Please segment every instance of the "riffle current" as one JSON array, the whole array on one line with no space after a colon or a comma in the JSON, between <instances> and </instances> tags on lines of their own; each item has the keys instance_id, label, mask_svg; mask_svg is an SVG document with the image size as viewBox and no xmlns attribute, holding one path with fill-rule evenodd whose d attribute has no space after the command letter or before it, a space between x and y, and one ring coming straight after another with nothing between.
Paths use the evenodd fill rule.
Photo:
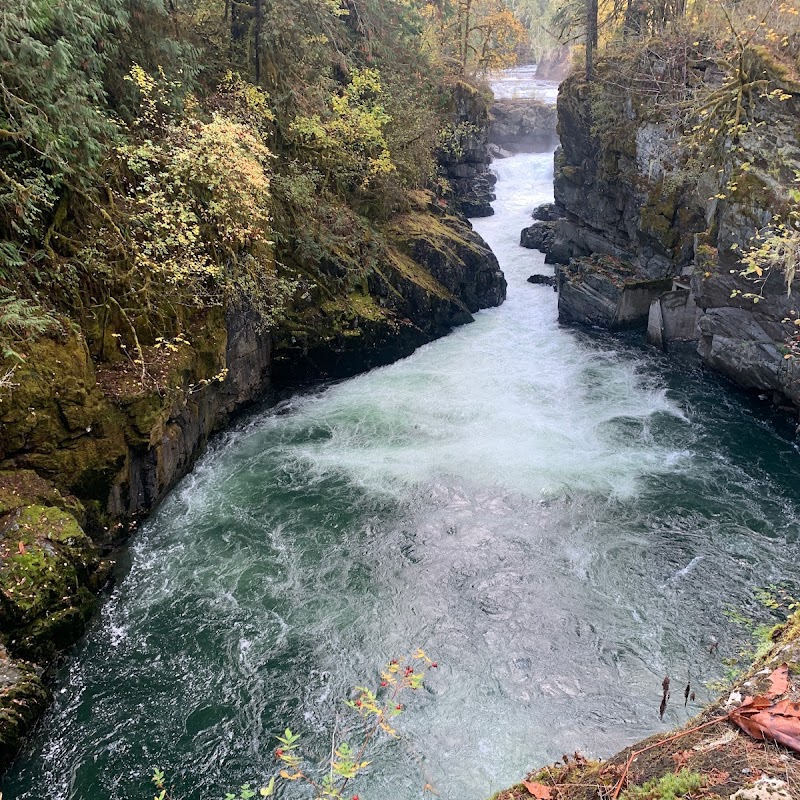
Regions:
<instances>
[{"instance_id":1,"label":"riffle current","mask_svg":"<svg viewBox=\"0 0 800 800\"><path fill-rule=\"evenodd\" d=\"M347 724L341 701L352 686L374 681L383 662L423 646L440 664L397 723L403 738L378 746L370 774L356 787L362 800L419 799L427 783L445 800L481 800L541 764L577 749L602 757L648 734L683 722L714 694L704 684L724 676L723 658L736 654L747 637L736 615L772 618L757 599L758 589L780 585L793 592L798 573L800 459L789 425L762 405L703 372L692 357L673 362L630 339L559 328L553 291L525 282L531 272L547 272L542 256L517 246L534 206L552 197L552 153L520 155L498 162L496 215L474 223L498 256L509 282L508 302L399 363L265 407L222 437L135 536L120 580L85 640L72 653L56 678L55 701L32 742L2 783L6 800L147 800L151 767L163 768L178 798L216 798L247 780L257 785L274 772L275 735L288 726L303 732L313 753L324 757L333 728ZM665 674L679 687L663 721L659 720L660 685ZM680 690L688 679L698 694L685 711Z\"/></svg>"}]
</instances>

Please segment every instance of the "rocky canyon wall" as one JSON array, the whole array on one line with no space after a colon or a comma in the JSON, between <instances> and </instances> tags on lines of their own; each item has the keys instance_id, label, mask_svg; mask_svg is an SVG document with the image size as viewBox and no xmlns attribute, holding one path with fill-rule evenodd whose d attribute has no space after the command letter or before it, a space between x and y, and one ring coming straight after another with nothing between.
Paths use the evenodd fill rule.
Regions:
<instances>
[{"instance_id":1,"label":"rocky canyon wall","mask_svg":"<svg viewBox=\"0 0 800 800\"><path fill-rule=\"evenodd\" d=\"M700 162L696 157L697 143L691 131L683 131L653 99L605 80L612 64L601 67L599 80L591 85L575 74L562 84L558 100L558 129L561 145L555 156L555 206L523 233L523 243L546 251L548 262L556 264L561 321L612 328L649 325L650 342L667 349L678 341L692 341L705 362L741 385L768 394L779 404L800 406L800 368L791 348L796 340L799 281L791 271L775 268L761 275L744 273L741 254L761 242L776 218L785 218L792 205L800 163L800 88L790 77L792 71L762 51L755 51L748 62L749 74L766 88L750 100L746 125ZM711 62L696 64L694 80L713 79Z\"/></svg>"}]
</instances>

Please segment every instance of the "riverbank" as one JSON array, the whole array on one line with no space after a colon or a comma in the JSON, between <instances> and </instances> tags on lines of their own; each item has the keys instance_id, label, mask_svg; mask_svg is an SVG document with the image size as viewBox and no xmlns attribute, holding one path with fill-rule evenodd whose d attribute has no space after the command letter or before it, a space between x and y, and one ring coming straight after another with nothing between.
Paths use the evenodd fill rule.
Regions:
<instances>
[{"instance_id":1,"label":"riverbank","mask_svg":"<svg viewBox=\"0 0 800 800\"><path fill-rule=\"evenodd\" d=\"M751 723L751 736L729 718L737 708L746 709L749 697L766 698L765 707L783 703L777 711L788 715L773 717L763 723L779 737L787 736L800 748L800 618L796 613L788 622L775 628L771 635L772 647L718 699L681 727L636 743L603 761L589 759L577 752L564 756L561 761L529 773L523 782L494 795L492 800L595 800L618 796L624 799L659 800L675 797L732 798L738 800L792 800L800 795L800 765L796 749L790 749L769 738L758 739L758 726ZM669 702L678 705L687 700L691 687L672 682Z\"/></svg>"},{"instance_id":2,"label":"riverbank","mask_svg":"<svg viewBox=\"0 0 800 800\"><path fill-rule=\"evenodd\" d=\"M235 304L200 315L178 342L146 346L139 358L104 365L93 359L84 334L71 328L59 338L43 337L29 343L25 362L17 366L9 384L0 388L0 689L0 766L8 765L47 703L45 670L83 634L95 608L95 595L111 574L110 554L193 466L212 436L271 390L305 386L308 382L346 377L405 357L422 345L471 320L473 311L503 302L506 283L492 253L464 218L450 213L421 191L406 214L394 217L381 261L365 271L359 291L329 292L327 302L299 302L279 327L265 331L256 313ZM323 291L326 281L321 275L315 291Z\"/></svg>"},{"instance_id":3,"label":"riverbank","mask_svg":"<svg viewBox=\"0 0 800 800\"><path fill-rule=\"evenodd\" d=\"M746 98L745 122L729 139L721 140L731 115L723 88L714 111L722 117L712 124L701 111L694 127L670 111L681 103L689 110L694 96L699 107L719 79L709 52L714 47L698 33L681 32L681 68L664 75L657 91L651 90L639 71L644 63L665 65L678 42L666 34L644 49L612 49L598 64L598 81L589 83L577 72L562 83L558 100L558 124L561 141L554 174L555 204L548 216L522 231L525 245L544 249L549 263L557 265L560 318L566 323L614 329L634 326L647 331L648 342L662 350L693 346L707 365L743 387L763 396L797 416L800 409L800 360L797 356L797 278L793 224L800 159L795 131L800 102L796 71L797 48L747 45L747 70L765 89ZM769 152L781 154L773 160L764 157Z\"/></svg>"}]
</instances>

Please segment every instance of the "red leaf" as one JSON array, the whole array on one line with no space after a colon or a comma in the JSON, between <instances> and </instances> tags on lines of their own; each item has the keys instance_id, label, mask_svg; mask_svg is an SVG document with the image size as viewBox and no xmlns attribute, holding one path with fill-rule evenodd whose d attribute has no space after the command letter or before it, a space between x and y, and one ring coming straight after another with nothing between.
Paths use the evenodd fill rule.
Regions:
<instances>
[{"instance_id":1,"label":"red leaf","mask_svg":"<svg viewBox=\"0 0 800 800\"><path fill-rule=\"evenodd\" d=\"M753 721L753 717L743 714L739 714L738 711L732 711L730 717L731 721L743 730L748 735L757 740L763 740L764 737L763 732L759 724Z\"/></svg>"},{"instance_id":2,"label":"red leaf","mask_svg":"<svg viewBox=\"0 0 800 800\"><path fill-rule=\"evenodd\" d=\"M800 752L800 703L788 700L783 700L771 706L757 710L752 706L737 709L730 713L730 719L749 735L758 740L768 738L781 744L796 752ZM754 701L762 701L766 698L754 698Z\"/></svg>"},{"instance_id":3,"label":"red leaf","mask_svg":"<svg viewBox=\"0 0 800 800\"><path fill-rule=\"evenodd\" d=\"M537 798L539 800L551 800L552 796L551 788L543 784L533 782L523 781L523 784L532 796Z\"/></svg>"},{"instance_id":4,"label":"red leaf","mask_svg":"<svg viewBox=\"0 0 800 800\"><path fill-rule=\"evenodd\" d=\"M26 552L25 544L21 541L19 541L18 544L18 549L20 554L24 555Z\"/></svg>"},{"instance_id":5,"label":"red leaf","mask_svg":"<svg viewBox=\"0 0 800 800\"><path fill-rule=\"evenodd\" d=\"M765 695L760 695L755 697L747 696L745 697L741 706L732 712L734 714L753 714L758 712L771 706L771 701Z\"/></svg>"},{"instance_id":6,"label":"red leaf","mask_svg":"<svg viewBox=\"0 0 800 800\"><path fill-rule=\"evenodd\" d=\"M785 693L789 687L789 669L787 664L783 662L770 676L770 687L766 693L767 698L776 698Z\"/></svg>"}]
</instances>

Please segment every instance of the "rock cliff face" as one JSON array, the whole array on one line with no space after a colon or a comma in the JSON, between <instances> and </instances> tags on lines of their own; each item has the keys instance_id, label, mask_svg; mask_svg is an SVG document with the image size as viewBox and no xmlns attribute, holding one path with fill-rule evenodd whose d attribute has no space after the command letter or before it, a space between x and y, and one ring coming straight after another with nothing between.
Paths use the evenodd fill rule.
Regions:
<instances>
[{"instance_id":1,"label":"rock cliff face","mask_svg":"<svg viewBox=\"0 0 800 800\"><path fill-rule=\"evenodd\" d=\"M548 152L557 140L556 125L556 107L535 100L527 99L500 99L493 103L490 110L489 151L496 157L505 157L510 154L526 152Z\"/></svg>"},{"instance_id":2,"label":"rock cliff face","mask_svg":"<svg viewBox=\"0 0 800 800\"><path fill-rule=\"evenodd\" d=\"M81 637L111 566L102 554L124 537L127 522L151 510L192 466L213 433L226 425L232 415L276 386L296 386L305 381L346 376L397 359L472 318L471 312L503 302L507 285L494 256L466 220L441 207L431 194L414 194L409 211L387 224L379 258L369 267L349 275L341 264L329 286L307 287L281 324L268 331L257 314L242 303L196 313L188 343L145 349L146 372L135 359L98 367L82 334L69 327L61 338L44 338L32 344L27 360L13 372L13 382L0 388L0 768L10 760L48 699L40 675L56 654Z\"/></svg>"},{"instance_id":3,"label":"rock cliff face","mask_svg":"<svg viewBox=\"0 0 800 800\"><path fill-rule=\"evenodd\" d=\"M488 148L489 114L488 97L470 84L459 82L454 88L452 97L453 109L452 115L453 123L452 136L443 145L438 155L441 172L450 184L454 203L466 217L479 217L490 216L494 213L491 204L495 197L493 190L496 178L488 169L491 158Z\"/></svg>"},{"instance_id":4,"label":"rock cliff face","mask_svg":"<svg viewBox=\"0 0 800 800\"><path fill-rule=\"evenodd\" d=\"M567 45L554 48L544 53L538 61L536 71L536 77L543 80L561 81L567 77L572 70L572 48Z\"/></svg>"},{"instance_id":5,"label":"rock cliff face","mask_svg":"<svg viewBox=\"0 0 800 800\"><path fill-rule=\"evenodd\" d=\"M560 314L563 321L608 326L613 318L602 307L610 298L591 297L591 283L602 282L602 269L595 280L585 258L596 253L625 265L634 281L672 281L669 291L654 298L650 314L650 341L665 348L677 340L693 340L706 363L744 386L773 395L776 402L800 404L800 376L796 358L786 358L795 327L791 323L798 308L799 279L789 280L778 268L756 281L744 275L738 254L747 249L760 229L784 211L800 161L797 133L800 95L779 65L773 64L765 53L755 53L750 73L785 93L782 103L763 97L753 102L749 124L738 144L719 153L716 169L693 170L682 158L689 146L680 137L674 141L657 109L631 92L609 91L599 81L591 87L578 75L563 82L558 99L558 128L562 147L556 152L554 187L558 221L538 223L538 230L525 234L528 241L547 250L549 262L573 267L560 267ZM648 313L637 318L645 326Z\"/></svg>"}]
</instances>

